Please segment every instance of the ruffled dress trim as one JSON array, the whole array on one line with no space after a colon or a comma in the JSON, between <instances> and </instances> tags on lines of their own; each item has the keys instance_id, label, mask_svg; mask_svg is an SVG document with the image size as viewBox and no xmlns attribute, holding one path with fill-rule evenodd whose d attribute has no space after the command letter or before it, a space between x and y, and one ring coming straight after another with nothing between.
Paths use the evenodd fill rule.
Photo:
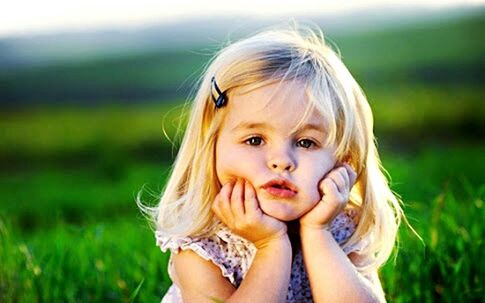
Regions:
<instances>
[{"instance_id":1,"label":"ruffled dress trim","mask_svg":"<svg viewBox=\"0 0 485 303\"><path fill-rule=\"evenodd\" d=\"M183 250L192 250L204 259L213 263L220 268L222 275L227 278L233 285L238 286L244 277L238 272L231 261L225 259L226 255L229 251L224 251L224 247L228 247L220 241L230 244L232 252L245 257L240 260L243 262L240 269L245 273L249 267L257 250L253 243L231 232L230 229L220 224L214 235L207 237L184 237L168 236L159 231L155 231L156 239L156 244L164 252L170 251L176 254Z\"/></svg>"}]
</instances>

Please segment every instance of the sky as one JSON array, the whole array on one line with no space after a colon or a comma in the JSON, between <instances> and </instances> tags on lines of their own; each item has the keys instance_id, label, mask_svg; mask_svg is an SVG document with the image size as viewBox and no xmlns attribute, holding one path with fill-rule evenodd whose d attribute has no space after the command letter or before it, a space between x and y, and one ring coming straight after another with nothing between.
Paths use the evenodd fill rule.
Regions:
<instances>
[{"instance_id":1,"label":"sky","mask_svg":"<svg viewBox=\"0 0 485 303\"><path fill-rule=\"evenodd\" d=\"M87 30L117 26L141 26L147 24L171 22L194 17L200 17L212 15L239 14L250 14L254 16L287 16L309 13L315 14L322 13L340 13L362 9L377 8L387 5L399 6L415 6L438 9L458 5L480 6L485 4L485 0L349 0L342 1L332 0L298 0L294 1L274 0L248 0L236 1L224 0L138 0L134 1L112 0L85 0L81 1L63 0L2 0L0 12L0 37L71 30Z\"/></svg>"}]
</instances>

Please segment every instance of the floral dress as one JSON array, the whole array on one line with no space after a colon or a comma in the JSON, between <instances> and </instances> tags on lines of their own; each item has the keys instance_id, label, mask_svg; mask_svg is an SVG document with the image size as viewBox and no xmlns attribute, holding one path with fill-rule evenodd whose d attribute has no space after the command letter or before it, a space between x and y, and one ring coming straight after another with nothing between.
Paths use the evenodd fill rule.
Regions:
<instances>
[{"instance_id":1,"label":"floral dress","mask_svg":"<svg viewBox=\"0 0 485 303\"><path fill-rule=\"evenodd\" d=\"M218 229L212 236L195 238L187 237L180 238L165 236L157 230L156 234L156 243L164 253L169 249L172 254L177 253L181 250L185 250L190 249L204 259L212 262L219 267L223 276L232 284L237 288L241 283L249 269L253 259L257 250L251 242L233 233L226 226L222 225ZM286 302L313 302L308 278L305 272L301 250L299 248L292 261L291 275L288 290ZM331 225L330 230L337 243L341 244L351 236L355 230L356 226L355 221L356 212L353 210L345 210L335 217ZM178 303L183 302L180 290L174 282L168 290L162 299L161 303ZM358 244L344 249L345 254L360 250L363 243L359 242ZM171 256L168 265L168 272L171 280L176 282Z\"/></svg>"}]
</instances>

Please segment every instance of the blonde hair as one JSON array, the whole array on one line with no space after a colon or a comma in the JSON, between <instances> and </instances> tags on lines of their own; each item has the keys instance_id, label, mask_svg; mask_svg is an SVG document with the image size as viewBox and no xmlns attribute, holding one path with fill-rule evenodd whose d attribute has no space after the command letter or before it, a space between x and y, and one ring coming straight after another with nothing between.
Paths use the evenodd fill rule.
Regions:
<instances>
[{"instance_id":1,"label":"blonde hair","mask_svg":"<svg viewBox=\"0 0 485 303\"><path fill-rule=\"evenodd\" d=\"M337 54L326 42L322 30L304 26L299 27L295 22L294 28L270 28L235 42L218 51L208 65L200 80L200 85L194 100L184 137L159 203L155 208L146 207L137 201L142 210L150 214L159 232L172 236L197 236L209 234L214 231L217 221L211 210L212 201L221 188L215 172L215 147L225 114L224 108L216 109L211 94L211 77L215 76L219 87L226 92L230 103L232 94L236 89L250 91L279 81L296 80L303 82L310 101L305 113L305 117L314 107L322 114L327 124L328 132L327 143L336 142L336 158L340 161L348 159L358 174L357 182L352 190L349 205L360 210L358 225L352 237L343 244L343 248L355 246L363 241L368 243L359 253L369 258L357 268L362 271L379 268L386 262L392 252L401 220L404 216L399 200L390 188L380 161L373 132L373 116L365 95Z\"/></svg>"}]
</instances>

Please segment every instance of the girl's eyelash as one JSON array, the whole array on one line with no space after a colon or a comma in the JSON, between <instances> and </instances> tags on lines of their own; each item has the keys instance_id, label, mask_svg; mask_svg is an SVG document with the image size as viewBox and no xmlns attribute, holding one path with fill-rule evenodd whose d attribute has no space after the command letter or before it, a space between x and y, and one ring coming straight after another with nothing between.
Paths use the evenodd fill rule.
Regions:
<instances>
[{"instance_id":1,"label":"girl's eyelash","mask_svg":"<svg viewBox=\"0 0 485 303\"><path fill-rule=\"evenodd\" d=\"M317 146L316 142L310 139L308 139L304 138L306 139L302 139L298 141L297 140L297 145L299 142L306 141L310 142L311 147L303 147L307 149L313 147ZM258 146L261 144L254 145L249 143L250 140L254 139L258 139L262 141L262 138L259 136L252 136L243 142L251 146Z\"/></svg>"},{"instance_id":2,"label":"girl's eyelash","mask_svg":"<svg viewBox=\"0 0 485 303\"><path fill-rule=\"evenodd\" d=\"M317 146L316 145L316 144L313 140L309 139L302 139L297 142L298 143L303 141L307 141L311 143L311 147ZM309 146L308 148L310 148Z\"/></svg>"},{"instance_id":3,"label":"girl's eyelash","mask_svg":"<svg viewBox=\"0 0 485 303\"><path fill-rule=\"evenodd\" d=\"M250 140L254 139L258 139L262 140L263 139L259 136L253 136L249 138L244 141L246 144L253 146L256 146L247 142L251 141Z\"/></svg>"}]
</instances>

